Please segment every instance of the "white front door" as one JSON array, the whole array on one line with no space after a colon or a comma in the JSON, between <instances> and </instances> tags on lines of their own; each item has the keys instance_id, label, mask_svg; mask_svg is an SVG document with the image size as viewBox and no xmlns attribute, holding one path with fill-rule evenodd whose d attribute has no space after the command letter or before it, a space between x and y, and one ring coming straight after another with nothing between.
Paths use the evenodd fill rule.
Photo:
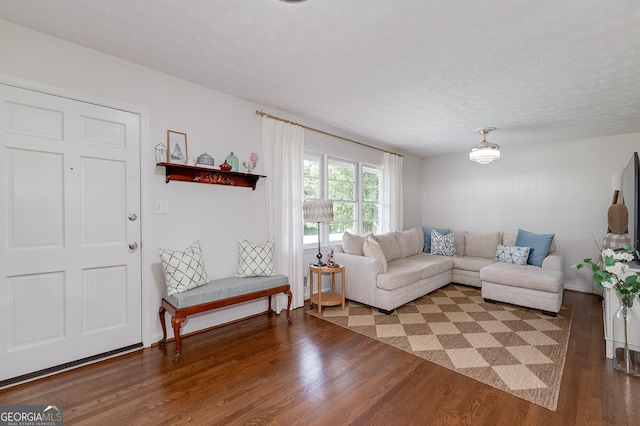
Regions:
<instances>
[{"instance_id":1,"label":"white front door","mask_svg":"<svg viewBox=\"0 0 640 426\"><path fill-rule=\"evenodd\" d=\"M0 381L9 379L141 343L141 250L133 245L140 245L140 203L139 118L137 114L0 84L0 265Z\"/></svg>"}]
</instances>

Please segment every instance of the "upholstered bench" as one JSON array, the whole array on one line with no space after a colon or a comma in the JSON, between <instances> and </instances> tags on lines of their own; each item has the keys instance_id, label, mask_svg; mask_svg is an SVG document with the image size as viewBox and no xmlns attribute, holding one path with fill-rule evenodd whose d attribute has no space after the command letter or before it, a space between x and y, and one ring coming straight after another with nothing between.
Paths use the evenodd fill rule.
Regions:
<instances>
[{"instance_id":1,"label":"upholstered bench","mask_svg":"<svg viewBox=\"0 0 640 426\"><path fill-rule=\"evenodd\" d=\"M555 317L561 308L563 297L563 280L562 263L559 257L552 255L545 259L541 267L530 265L519 265L501 262L497 262L491 265L483 267L480 271L480 277L482 284L482 297L489 302L498 301L540 310L545 314Z\"/></svg>"},{"instance_id":2,"label":"upholstered bench","mask_svg":"<svg viewBox=\"0 0 640 426\"><path fill-rule=\"evenodd\" d=\"M259 298L268 297L269 308L267 313L272 316L271 296L280 293L284 293L288 295L287 315L288 323L292 322L290 312L292 297L288 277L283 275L273 275L275 276L241 278L233 277L214 280L202 286L194 288L184 292L165 296L162 301L159 311L160 320L163 332L163 337L159 345L165 345L167 334L164 314L168 311L172 316L171 320L175 339L175 348L174 362L178 362L180 358L180 332L182 323L186 320L187 316Z\"/></svg>"}]
</instances>

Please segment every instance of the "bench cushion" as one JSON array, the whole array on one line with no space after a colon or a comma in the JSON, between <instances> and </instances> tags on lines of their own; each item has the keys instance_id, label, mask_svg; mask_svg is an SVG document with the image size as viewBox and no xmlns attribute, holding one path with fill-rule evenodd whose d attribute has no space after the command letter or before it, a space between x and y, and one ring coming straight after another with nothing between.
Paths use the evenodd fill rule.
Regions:
<instances>
[{"instance_id":1,"label":"bench cushion","mask_svg":"<svg viewBox=\"0 0 640 426\"><path fill-rule=\"evenodd\" d=\"M214 301L221 300L241 295L289 284L288 277L284 275L276 275L265 277L248 277L244 278L236 277L232 277L214 280L203 286L198 287L185 292L166 296L165 299L178 309Z\"/></svg>"}]
</instances>

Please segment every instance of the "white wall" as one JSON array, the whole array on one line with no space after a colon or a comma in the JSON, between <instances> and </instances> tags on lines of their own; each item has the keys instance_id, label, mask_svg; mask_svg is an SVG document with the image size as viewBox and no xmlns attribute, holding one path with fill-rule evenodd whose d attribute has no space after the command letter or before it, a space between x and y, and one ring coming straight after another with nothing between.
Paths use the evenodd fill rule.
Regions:
<instances>
[{"instance_id":1,"label":"white wall","mask_svg":"<svg viewBox=\"0 0 640 426\"><path fill-rule=\"evenodd\" d=\"M423 186L424 190L422 219L424 225L468 230L472 232L499 231L515 232L520 228L537 233L555 233L558 251L565 259L565 288L590 292L592 287L589 272L575 270L570 267L586 257L598 256L598 250L593 237L600 245L607 230L607 212L615 189L619 189L620 177L633 152L640 150L640 133L553 143L525 147L502 147L502 159L488 165L481 165L471 162L466 153L428 158L423 160Z\"/></svg>"},{"instance_id":2,"label":"white wall","mask_svg":"<svg viewBox=\"0 0 640 426\"><path fill-rule=\"evenodd\" d=\"M170 129L187 133L189 157L194 158L206 151L219 163L233 150L242 162L253 152L262 153L261 118L254 112L261 109L307 125L343 135L369 144L373 142L301 118L216 91L89 49L70 43L0 20L0 73L85 94L139 106L148 110L148 139L141 148L150 161L143 163L143 175L148 183L144 197L147 214L143 219L147 231L143 237L143 276L148 304L143 307L145 344L159 340L161 333L157 313L164 285L157 249L161 247L180 249L200 239L208 275L215 278L233 275L237 270L237 238L245 238L258 242L268 238L267 231L264 182L259 181L256 189L178 182L165 183L163 168L155 166L153 148L159 143L166 143L166 130ZM223 309L191 318L184 326L185 333L221 323L252 313L266 310L266 301L260 301ZM170 215L153 215L154 200L168 201ZM414 158L409 161L413 168L404 176L419 176L420 159ZM326 142L338 147L348 143L331 138ZM412 201L404 211L419 209L419 205ZM417 177L410 185L415 188L421 185ZM318 139L309 132L305 133L311 142ZM258 164L256 173L262 173L262 165ZM413 222L418 213L412 212Z\"/></svg>"}]
</instances>

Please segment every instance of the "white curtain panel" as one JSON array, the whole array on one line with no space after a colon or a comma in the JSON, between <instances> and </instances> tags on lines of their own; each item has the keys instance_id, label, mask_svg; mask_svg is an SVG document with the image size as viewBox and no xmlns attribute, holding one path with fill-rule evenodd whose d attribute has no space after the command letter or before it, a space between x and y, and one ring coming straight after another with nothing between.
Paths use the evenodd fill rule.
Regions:
<instances>
[{"instance_id":1,"label":"white curtain panel","mask_svg":"<svg viewBox=\"0 0 640 426\"><path fill-rule=\"evenodd\" d=\"M403 228L403 196L402 175L403 157L394 154L384 153L383 193L384 195L384 216L383 231L387 232L394 231L401 231Z\"/></svg>"},{"instance_id":2,"label":"white curtain panel","mask_svg":"<svg viewBox=\"0 0 640 426\"><path fill-rule=\"evenodd\" d=\"M291 309L304 306L303 235L303 187L304 131L302 127L263 117L263 153L266 188L266 199L269 236L276 241L275 260L277 272L288 276L293 296ZM287 305L287 296L280 295L275 298L275 312L280 313Z\"/></svg>"}]
</instances>

